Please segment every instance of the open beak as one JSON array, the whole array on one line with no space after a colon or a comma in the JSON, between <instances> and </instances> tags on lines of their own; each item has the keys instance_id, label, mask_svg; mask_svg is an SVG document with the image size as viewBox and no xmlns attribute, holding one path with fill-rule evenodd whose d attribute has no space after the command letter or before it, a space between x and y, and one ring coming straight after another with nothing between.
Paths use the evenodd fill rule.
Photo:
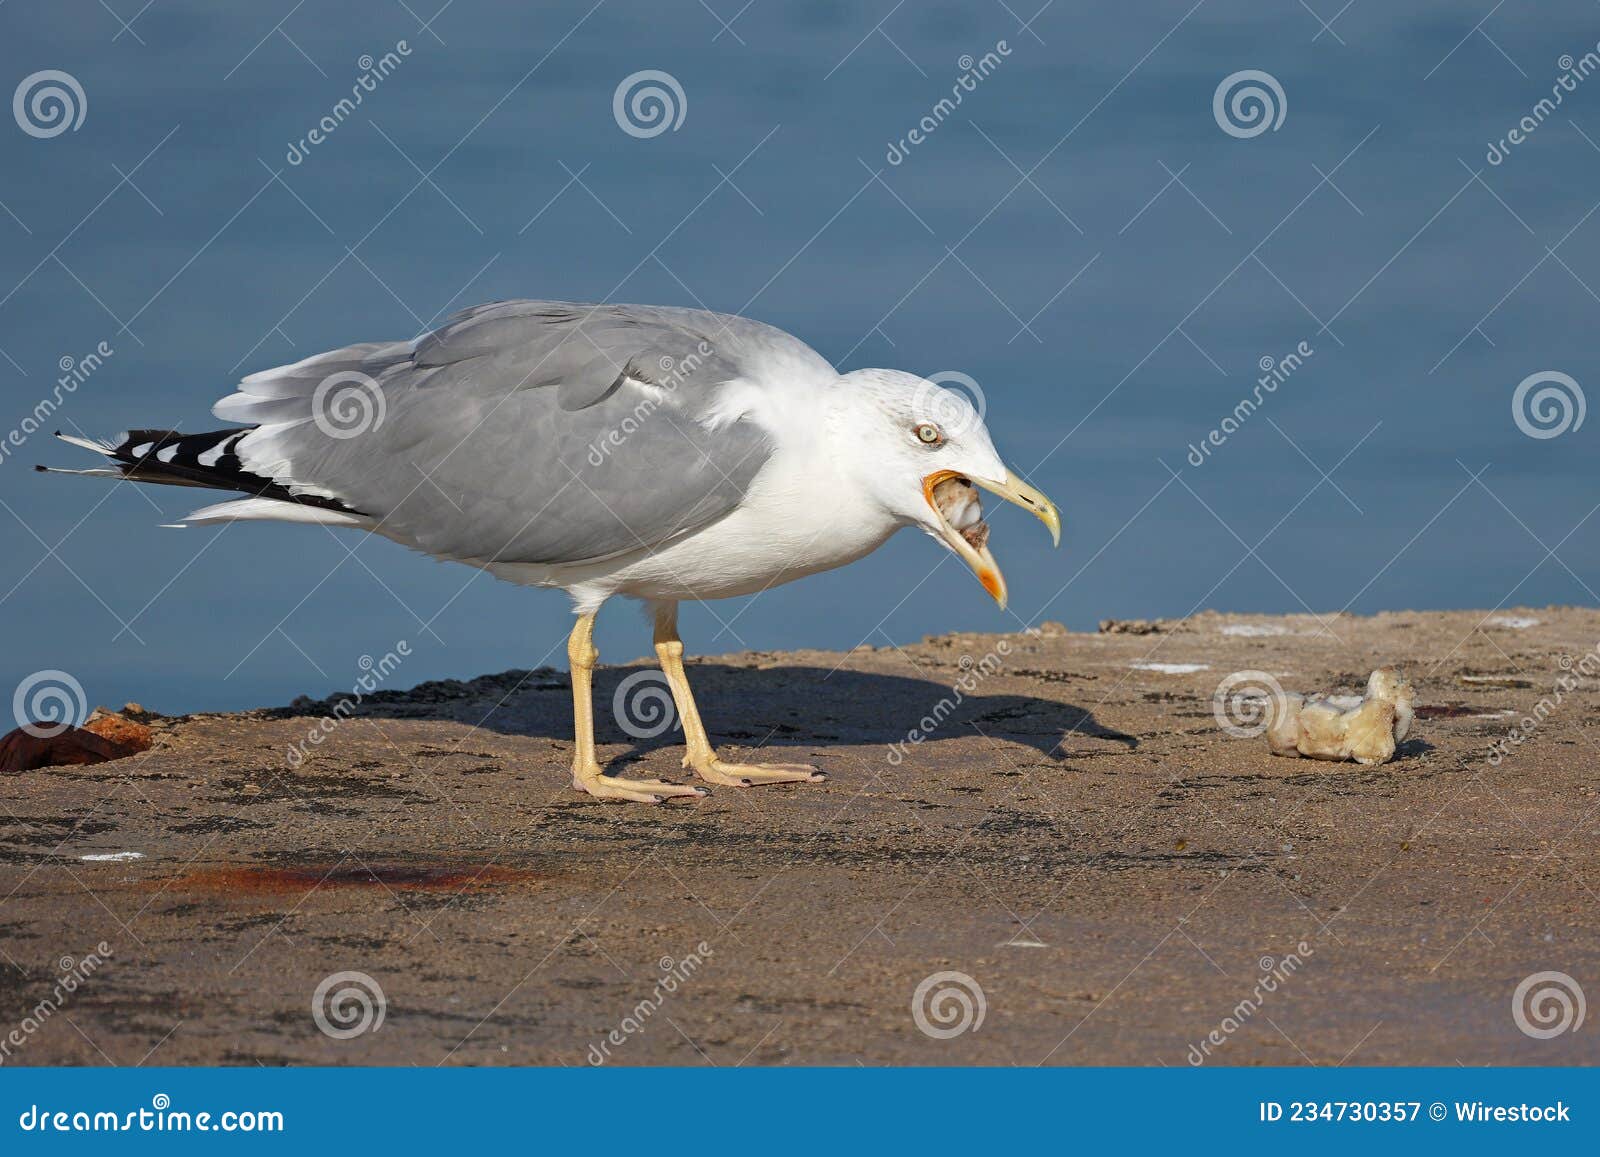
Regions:
<instances>
[{"instance_id":1,"label":"open beak","mask_svg":"<svg viewBox=\"0 0 1600 1157\"><path fill-rule=\"evenodd\" d=\"M970 530L965 534L953 526L945 517L935 499L934 490L940 483L952 478L963 478L1023 508L1038 517L1051 532L1053 545L1060 546L1060 516L1055 504L1039 491L1017 478L1008 470L1004 479L994 480L947 470L928 474L923 481L924 495L937 519L941 538L974 572L983 586L1003 610L1007 605L1007 590L1004 578L987 544L987 526L980 522L981 532L975 535Z\"/></svg>"}]
</instances>

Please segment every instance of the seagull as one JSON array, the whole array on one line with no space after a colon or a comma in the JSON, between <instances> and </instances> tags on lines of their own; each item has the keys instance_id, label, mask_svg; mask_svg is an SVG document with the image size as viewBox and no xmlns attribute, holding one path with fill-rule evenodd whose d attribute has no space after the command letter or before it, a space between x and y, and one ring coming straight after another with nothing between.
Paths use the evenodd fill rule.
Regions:
<instances>
[{"instance_id":1,"label":"seagull","mask_svg":"<svg viewBox=\"0 0 1600 1157\"><path fill-rule=\"evenodd\" d=\"M732 764L717 757L690 691L677 624L679 602L744 596L858 560L905 526L921 529L967 564L1002 609L1008 596L975 488L985 489L1039 517L1059 545L1057 506L1003 464L976 408L963 393L901 370L863 369L841 374L811 347L780 329L742 317L685 308L508 299L466 309L414 340L355 344L248 376L212 409L218 419L243 425L205 433L139 428L108 442L57 435L112 460L107 468L52 471L230 491L245 495L194 511L179 526L267 519L361 529L440 559L463 562L517 584L565 589L577 618L568 641L574 708L573 787L597 798L648 803L708 793L702 787L607 775L596 757L592 695L595 614L614 595L643 600L653 614L654 644L687 744L683 765L708 784L738 787L825 779L810 764Z\"/></svg>"}]
</instances>

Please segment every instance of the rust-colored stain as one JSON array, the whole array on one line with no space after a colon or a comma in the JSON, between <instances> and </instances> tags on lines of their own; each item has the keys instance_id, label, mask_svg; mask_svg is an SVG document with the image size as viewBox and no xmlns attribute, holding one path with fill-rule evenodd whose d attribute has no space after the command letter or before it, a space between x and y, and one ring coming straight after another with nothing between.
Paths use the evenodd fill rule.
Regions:
<instances>
[{"instance_id":1,"label":"rust-colored stain","mask_svg":"<svg viewBox=\"0 0 1600 1157\"><path fill-rule=\"evenodd\" d=\"M1460 718L1494 713L1495 708L1470 707L1457 704L1447 704L1445 705L1419 705L1414 708L1415 716L1422 718Z\"/></svg>"},{"instance_id":2,"label":"rust-colored stain","mask_svg":"<svg viewBox=\"0 0 1600 1157\"><path fill-rule=\"evenodd\" d=\"M169 891L212 891L233 894L299 894L322 889L368 888L395 891L455 891L484 889L549 880L549 875L528 869L492 864L447 863L443 864L343 862L334 864L231 866L195 871L169 881L151 881Z\"/></svg>"}]
</instances>

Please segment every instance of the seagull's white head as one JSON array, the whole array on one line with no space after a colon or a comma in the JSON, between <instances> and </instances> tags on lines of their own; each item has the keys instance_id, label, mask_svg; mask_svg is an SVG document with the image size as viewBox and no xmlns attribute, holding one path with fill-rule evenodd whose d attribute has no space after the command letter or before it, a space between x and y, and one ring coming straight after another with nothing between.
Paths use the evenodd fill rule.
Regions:
<instances>
[{"instance_id":1,"label":"seagull's white head","mask_svg":"<svg viewBox=\"0 0 1600 1157\"><path fill-rule=\"evenodd\" d=\"M965 395L918 376L895 370L867 369L842 375L830 431L837 447L848 448L845 456L852 475L873 499L902 524L918 526L963 560L1002 609L1007 599L1005 580L988 547L989 531L975 487L982 487L1028 510L1048 526L1054 542L1059 545L1060 519L1056 505L1002 464L980 414Z\"/></svg>"}]
</instances>

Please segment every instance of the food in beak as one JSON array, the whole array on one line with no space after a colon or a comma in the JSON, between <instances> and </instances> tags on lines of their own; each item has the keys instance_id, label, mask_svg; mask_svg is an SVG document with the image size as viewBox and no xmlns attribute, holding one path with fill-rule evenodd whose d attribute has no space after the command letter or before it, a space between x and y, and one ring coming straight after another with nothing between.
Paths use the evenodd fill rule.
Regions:
<instances>
[{"instance_id":1,"label":"food in beak","mask_svg":"<svg viewBox=\"0 0 1600 1157\"><path fill-rule=\"evenodd\" d=\"M986 545L990 531L988 524L983 521L981 503L976 486L965 477L953 475L937 483L932 489L932 499L936 508L950 526L976 550L982 550Z\"/></svg>"},{"instance_id":2,"label":"food in beak","mask_svg":"<svg viewBox=\"0 0 1600 1157\"><path fill-rule=\"evenodd\" d=\"M1046 496L1007 471L1002 479L969 478L952 471L937 471L923 478L923 494L938 519L938 526L929 530L971 568L985 589L1002 609L1006 607L1007 595L1005 581L988 547L989 527L983 519L977 488L986 489L1026 509L1040 519L1050 531L1053 541L1059 543L1060 519L1056 507Z\"/></svg>"},{"instance_id":3,"label":"food in beak","mask_svg":"<svg viewBox=\"0 0 1600 1157\"><path fill-rule=\"evenodd\" d=\"M1006 588L1003 576L987 546L989 527L982 517L982 508L975 484L968 478L953 472L940 472L924 480L924 495L941 520L939 536L974 572L983 586L1003 609L1006 604Z\"/></svg>"}]
</instances>

